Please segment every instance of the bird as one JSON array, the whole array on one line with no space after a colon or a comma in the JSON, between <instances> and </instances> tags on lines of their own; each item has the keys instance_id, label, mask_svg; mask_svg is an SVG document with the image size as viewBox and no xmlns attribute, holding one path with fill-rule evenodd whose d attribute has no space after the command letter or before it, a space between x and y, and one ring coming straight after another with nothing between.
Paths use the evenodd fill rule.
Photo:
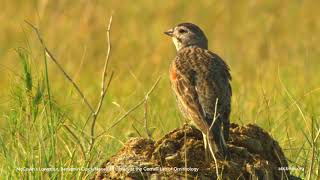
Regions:
<instances>
[{"instance_id":1,"label":"bird","mask_svg":"<svg viewBox=\"0 0 320 180\"><path fill-rule=\"evenodd\" d=\"M181 23L163 33L171 37L177 51L176 56L171 63L169 71L171 85L176 98L177 103L180 110L186 119L190 120L193 125L202 132L206 159L217 156L228 159L230 155L226 143L229 137L229 132L230 122L229 118L231 110L231 101L232 91L230 83L231 79L230 68L222 58L208 49L208 40L202 29L193 23L188 22Z\"/></svg>"}]
</instances>

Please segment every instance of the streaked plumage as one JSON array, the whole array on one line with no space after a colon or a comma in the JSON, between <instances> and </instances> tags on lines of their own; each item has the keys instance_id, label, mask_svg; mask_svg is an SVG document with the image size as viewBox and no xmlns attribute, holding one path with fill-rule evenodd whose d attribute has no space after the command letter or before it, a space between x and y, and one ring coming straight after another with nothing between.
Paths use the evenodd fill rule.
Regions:
<instances>
[{"instance_id":1,"label":"streaked plumage","mask_svg":"<svg viewBox=\"0 0 320 180\"><path fill-rule=\"evenodd\" d=\"M226 155L227 151L225 140L228 139L229 131L229 115L231 110L230 105L232 93L230 83L231 77L228 66L226 64L219 56L207 50L207 40L202 30L195 25L190 23L183 23L171 30L171 33L165 33L172 36L172 37L177 49L177 54L170 67L170 80L180 108L185 117L191 120L204 135L205 149L206 147L206 140L208 140L212 147L214 152L219 152L223 155ZM210 132L208 132L210 125L211 125L215 115L217 117ZM223 134L222 131L222 123L223 125Z\"/></svg>"}]
</instances>

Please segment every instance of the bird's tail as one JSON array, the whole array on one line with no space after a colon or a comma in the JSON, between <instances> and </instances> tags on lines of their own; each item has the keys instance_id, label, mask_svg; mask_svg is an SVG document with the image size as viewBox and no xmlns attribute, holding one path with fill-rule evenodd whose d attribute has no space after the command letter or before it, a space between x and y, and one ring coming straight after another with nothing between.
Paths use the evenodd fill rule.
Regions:
<instances>
[{"instance_id":1,"label":"bird's tail","mask_svg":"<svg viewBox=\"0 0 320 180\"><path fill-rule=\"evenodd\" d=\"M209 149L212 155L217 154L222 157L226 159L229 159L229 154L226 143L224 135L226 131L222 131L222 121L219 117L214 123L211 128L211 131L208 132L208 137L207 135ZM226 129L224 126L223 130L224 129ZM225 123L224 125L225 126Z\"/></svg>"},{"instance_id":2,"label":"bird's tail","mask_svg":"<svg viewBox=\"0 0 320 180\"><path fill-rule=\"evenodd\" d=\"M230 122L229 118L227 117L228 118L224 119L223 124L223 132L224 140L227 141L228 141L229 137Z\"/></svg>"}]
</instances>

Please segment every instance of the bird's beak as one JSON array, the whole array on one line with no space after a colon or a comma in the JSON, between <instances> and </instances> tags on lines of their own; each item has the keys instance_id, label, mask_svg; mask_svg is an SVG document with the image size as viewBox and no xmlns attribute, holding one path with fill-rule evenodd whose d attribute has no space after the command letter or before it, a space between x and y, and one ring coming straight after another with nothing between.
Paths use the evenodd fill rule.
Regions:
<instances>
[{"instance_id":1,"label":"bird's beak","mask_svg":"<svg viewBox=\"0 0 320 180\"><path fill-rule=\"evenodd\" d=\"M171 37L173 36L173 34L174 30L172 28L168 30L163 33L167 35Z\"/></svg>"}]
</instances>

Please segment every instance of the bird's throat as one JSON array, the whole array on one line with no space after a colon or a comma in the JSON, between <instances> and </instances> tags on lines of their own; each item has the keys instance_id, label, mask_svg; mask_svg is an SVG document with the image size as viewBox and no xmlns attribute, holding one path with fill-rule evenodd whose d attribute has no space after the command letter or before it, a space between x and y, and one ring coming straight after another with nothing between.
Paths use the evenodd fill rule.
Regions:
<instances>
[{"instance_id":1,"label":"bird's throat","mask_svg":"<svg viewBox=\"0 0 320 180\"><path fill-rule=\"evenodd\" d=\"M182 44L180 40L178 38L174 37L172 37L172 39L177 51L178 51L182 48Z\"/></svg>"}]
</instances>

